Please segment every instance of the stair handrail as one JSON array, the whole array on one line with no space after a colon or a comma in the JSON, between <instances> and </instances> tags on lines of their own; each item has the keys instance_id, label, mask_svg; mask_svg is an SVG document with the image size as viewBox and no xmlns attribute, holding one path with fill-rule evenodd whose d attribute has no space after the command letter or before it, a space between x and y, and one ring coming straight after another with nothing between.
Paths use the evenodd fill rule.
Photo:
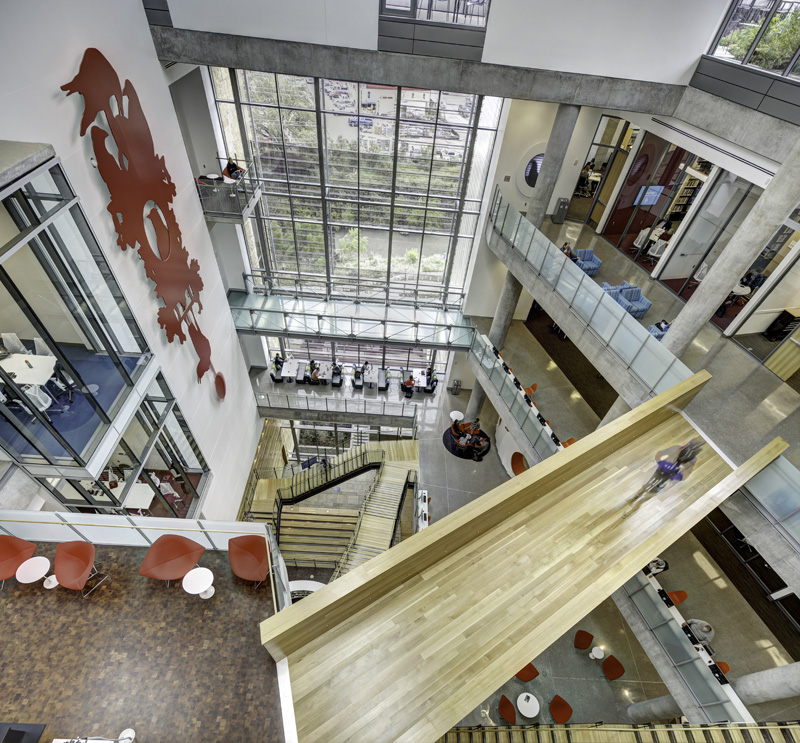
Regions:
<instances>
[{"instance_id":1,"label":"stair handrail","mask_svg":"<svg viewBox=\"0 0 800 743\"><path fill-rule=\"evenodd\" d=\"M409 489L412 491L412 497L416 502L416 497L418 486L418 474L417 470L408 470L406 481L404 485L403 490L398 506L392 534L392 539L390 543L390 548L396 544L396 538L400 530L400 524L402 511Z\"/></svg>"},{"instance_id":2,"label":"stair handrail","mask_svg":"<svg viewBox=\"0 0 800 743\"><path fill-rule=\"evenodd\" d=\"M292 477L293 482L288 489L290 494L288 498L283 494L286 488L279 488L276 493L275 500L273 504L273 526L276 540L280 545L280 526L282 510L285 504L292 506L309 498L318 493L320 488L347 476L355 476L363 470L377 467L381 473L385 459L385 451L381 449L369 450L363 445L357 448L337 457L324 469L319 463ZM303 483L304 488L295 494L295 479L298 486ZM349 463L354 463L354 467L348 468Z\"/></svg>"},{"instance_id":3,"label":"stair handrail","mask_svg":"<svg viewBox=\"0 0 800 743\"><path fill-rule=\"evenodd\" d=\"M381 463L375 478L366 495L361 505L354 532L333 573L329 581L330 582L341 576L343 568L353 547L354 547L361 527L366 508L375 489L380 483L385 463L385 458Z\"/></svg>"}]
</instances>

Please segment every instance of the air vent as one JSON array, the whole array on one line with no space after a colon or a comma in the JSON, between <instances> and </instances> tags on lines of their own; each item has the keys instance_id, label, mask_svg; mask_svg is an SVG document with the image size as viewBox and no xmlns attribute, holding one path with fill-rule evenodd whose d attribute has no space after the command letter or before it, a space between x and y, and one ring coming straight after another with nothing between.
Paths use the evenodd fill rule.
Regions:
<instances>
[{"instance_id":1,"label":"air vent","mask_svg":"<svg viewBox=\"0 0 800 743\"><path fill-rule=\"evenodd\" d=\"M775 176L775 171L764 167L719 146L714 144L685 130L654 117L650 117L652 121L671 130L679 133L688 138L751 167L770 176Z\"/></svg>"}]
</instances>

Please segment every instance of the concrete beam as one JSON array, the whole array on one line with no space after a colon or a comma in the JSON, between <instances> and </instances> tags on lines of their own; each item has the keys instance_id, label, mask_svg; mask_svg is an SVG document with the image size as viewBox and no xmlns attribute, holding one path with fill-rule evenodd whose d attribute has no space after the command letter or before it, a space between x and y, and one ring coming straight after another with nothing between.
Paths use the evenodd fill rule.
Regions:
<instances>
[{"instance_id":1,"label":"concrete beam","mask_svg":"<svg viewBox=\"0 0 800 743\"><path fill-rule=\"evenodd\" d=\"M0 140L0 190L13 183L32 171L40 165L55 157L54 149L51 144L21 142Z\"/></svg>"},{"instance_id":2,"label":"concrete beam","mask_svg":"<svg viewBox=\"0 0 800 743\"><path fill-rule=\"evenodd\" d=\"M665 115L672 115L683 94L684 86L548 70L542 70L449 59L231 35L151 25L156 52L161 60L357 81L452 91L537 101L562 103Z\"/></svg>"},{"instance_id":3,"label":"concrete beam","mask_svg":"<svg viewBox=\"0 0 800 743\"><path fill-rule=\"evenodd\" d=\"M693 87L687 87L684 92L673 114L674 117L702 130L706 131L782 164L800 135L800 127Z\"/></svg>"}]
</instances>

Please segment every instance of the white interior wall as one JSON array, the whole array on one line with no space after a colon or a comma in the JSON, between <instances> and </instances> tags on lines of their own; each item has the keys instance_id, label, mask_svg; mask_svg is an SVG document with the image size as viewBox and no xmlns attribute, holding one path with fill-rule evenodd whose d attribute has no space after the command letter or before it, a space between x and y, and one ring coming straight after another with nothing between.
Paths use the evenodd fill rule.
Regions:
<instances>
[{"instance_id":1,"label":"white interior wall","mask_svg":"<svg viewBox=\"0 0 800 743\"><path fill-rule=\"evenodd\" d=\"M217 157L217 148L209 110L206 100L201 71L198 67L171 83L169 88L182 134L183 140L193 173L198 176L208 173L219 173L221 165Z\"/></svg>"},{"instance_id":2,"label":"white interior wall","mask_svg":"<svg viewBox=\"0 0 800 743\"><path fill-rule=\"evenodd\" d=\"M498 184L503 195L517 209L525 212L532 192L516 177L519 170L525 168L529 159L545 149L557 110L557 104L513 100L508 107L508 113L503 128L499 129L496 144L497 163L494 172L490 174L488 194L490 198ZM478 243L464 309L466 315L489 317L494 315L507 270L490 250L482 233L476 237ZM533 299L524 289L514 315L515 319L525 319Z\"/></svg>"},{"instance_id":3,"label":"white interior wall","mask_svg":"<svg viewBox=\"0 0 800 743\"><path fill-rule=\"evenodd\" d=\"M193 175L162 68L156 54L140 0L122 0L112 5L101 0L76 0L68 5L51 0L35 0L5 7L0 42L8 59L27 60L11 74L0 77L0 138L53 144L113 271L214 475L203 509L204 517L214 519L234 518L245 483L260 429L254 399L194 184ZM204 284L199 325L211 344L213 365L227 379L226 401L217 401L210 373L198 384L196 374L197 357L190 344L168 343L157 321L158 301L140 259L117 248L113 224L106 209L109 195L98 171L91 166L92 141L78 133L83 103L77 94L67 97L59 88L77 73L85 48L100 48L122 79L132 81L150 126L158 155L163 155L178 192L172 203L186 247L199 264ZM36 28L36 34L19 33L24 28Z\"/></svg>"},{"instance_id":4,"label":"white interior wall","mask_svg":"<svg viewBox=\"0 0 800 743\"><path fill-rule=\"evenodd\" d=\"M374 0L274 0L240 0L235 3L221 3L214 0L169 0L171 18L175 27L196 30L365 49L377 49L379 3Z\"/></svg>"},{"instance_id":5,"label":"white interior wall","mask_svg":"<svg viewBox=\"0 0 800 743\"><path fill-rule=\"evenodd\" d=\"M226 223L209 223L208 225L212 243L225 290L235 289L246 290L243 274L250 269L245 266L244 259L240 245L237 225Z\"/></svg>"},{"instance_id":6,"label":"white interior wall","mask_svg":"<svg viewBox=\"0 0 800 743\"><path fill-rule=\"evenodd\" d=\"M700 56L707 52L717 28L731 0L671 0L668 4L635 0L571 0L570 4L534 2L526 0L492 0L482 62L678 84L687 84Z\"/></svg>"}]
</instances>

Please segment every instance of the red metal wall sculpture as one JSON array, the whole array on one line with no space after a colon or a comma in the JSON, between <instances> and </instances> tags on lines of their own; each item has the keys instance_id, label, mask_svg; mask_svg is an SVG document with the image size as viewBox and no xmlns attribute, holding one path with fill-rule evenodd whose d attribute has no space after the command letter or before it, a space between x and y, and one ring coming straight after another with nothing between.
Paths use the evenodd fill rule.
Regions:
<instances>
[{"instance_id":1,"label":"red metal wall sculpture","mask_svg":"<svg viewBox=\"0 0 800 743\"><path fill-rule=\"evenodd\" d=\"M164 304L158 311L158 321L170 342L186 340L185 327L199 359L197 370L198 383L209 369L214 375L214 385L220 399L224 399L226 387L222 374L213 371L210 343L199 327L197 317L203 309L199 296L203 286L197 260L189 258L172 206L176 190L162 156L156 154L150 129L133 85L127 79L122 87L114 69L99 50L92 48L86 50L77 75L61 88L69 95L76 92L84 97L84 110L80 126L81 137L89 128L99 171L110 192L108 208L118 236L117 243L122 250L135 249L144 263L147 276L155 283L155 292Z\"/></svg>"}]
</instances>

